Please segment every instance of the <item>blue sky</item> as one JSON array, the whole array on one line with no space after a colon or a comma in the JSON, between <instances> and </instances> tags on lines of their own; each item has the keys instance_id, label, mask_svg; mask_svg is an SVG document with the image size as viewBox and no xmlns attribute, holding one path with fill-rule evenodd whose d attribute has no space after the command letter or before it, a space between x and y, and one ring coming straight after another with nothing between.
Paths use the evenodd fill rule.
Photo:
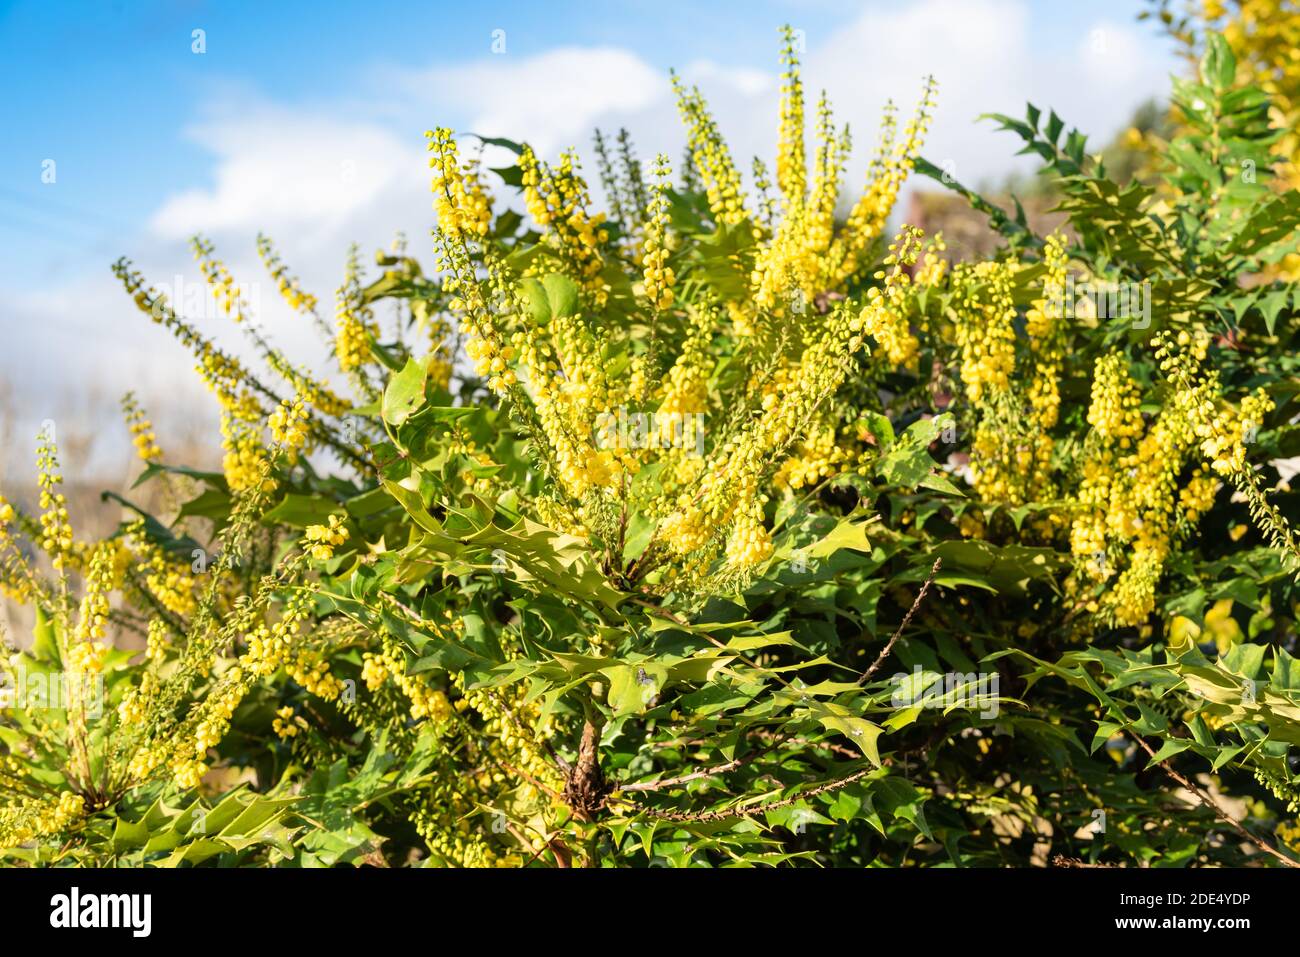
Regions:
<instances>
[{"instance_id":1,"label":"blue sky","mask_svg":"<svg viewBox=\"0 0 1300 957\"><path fill-rule=\"evenodd\" d=\"M939 112L926 154L971 181L1013 169L1016 143L972 122L981 111L1021 111L1025 97L1051 107L1101 140L1114 133L1137 103L1164 90L1168 73L1181 68L1167 40L1136 19L1140 0L956 0L693 3L278 3L121 0L61 3L0 1L0 129L0 327L0 379L11 383L18 416L35 420L89 386L111 398L133 383L192 401L188 363L131 311L107 270L117 255L128 254L152 277L194 276L184 238L198 229L214 237L238 277L257 269L252 239L266 228L321 301L329 303L348 240L378 246L404 228L419 255L431 224L421 133L433 124L528 139L545 152L572 145L588 151L590 128L628 124L642 149L678 156L681 146L665 71L674 66L707 92L739 156L770 153L775 130L777 27L786 21L805 32L808 85L825 85L865 151L872 144L880 104L890 95L909 111L925 72L940 76ZM291 343L300 334L292 319L267 300L265 322ZM55 160L56 182L42 183L42 163ZM492 53L494 30L505 30L505 54ZM856 189L864 160L851 165L846 184ZM195 29L203 29L206 53L191 51Z\"/></svg>"}]
</instances>

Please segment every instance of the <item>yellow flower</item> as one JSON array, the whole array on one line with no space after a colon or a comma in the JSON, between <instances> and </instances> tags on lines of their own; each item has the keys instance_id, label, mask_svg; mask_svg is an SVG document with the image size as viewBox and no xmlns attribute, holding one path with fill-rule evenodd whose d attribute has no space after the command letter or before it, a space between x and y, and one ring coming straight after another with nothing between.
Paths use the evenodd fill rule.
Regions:
<instances>
[{"instance_id":1,"label":"yellow flower","mask_svg":"<svg viewBox=\"0 0 1300 957\"><path fill-rule=\"evenodd\" d=\"M287 267L278 256L270 239L260 233L257 238L257 248L259 257L277 284L279 292L287 304L294 310L314 314L317 306L316 297L303 290L296 277L289 275Z\"/></svg>"},{"instance_id":2,"label":"yellow flower","mask_svg":"<svg viewBox=\"0 0 1300 957\"><path fill-rule=\"evenodd\" d=\"M201 761L193 758L183 758L174 762L171 769L176 785L183 789L190 789L197 788L208 770L207 765Z\"/></svg>"},{"instance_id":3,"label":"yellow flower","mask_svg":"<svg viewBox=\"0 0 1300 957\"><path fill-rule=\"evenodd\" d=\"M441 128L425 132L431 154L430 165L435 171L433 186L439 228L451 236L484 239L488 234L492 217L491 202L474 163L461 166L457 147L450 129Z\"/></svg>"},{"instance_id":4,"label":"yellow flower","mask_svg":"<svg viewBox=\"0 0 1300 957\"><path fill-rule=\"evenodd\" d=\"M1015 266L1009 263L985 260L972 266L960 264L954 274L954 284L962 293L955 306L957 313L956 334L961 356L961 378L968 400L977 405L1007 391L1015 366L1015 339L1014 322L1017 312L1011 295Z\"/></svg>"},{"instance_id":5,"label":"yellow flower","mask_svg":"<svg viewBox=\"0 0 1300 957\"><path fill-rule=\"evenodd\" d=\"M119 705L118 714L121 721L127 725L138 725L144 722L149 712L150 699L156 694L159 688L157 679L153 674L146 672L142 677L139 686L128 691Z\"/></svg>"},{"instance_id":6,"label":"yellow flower","mask_svg":"<svg viewBox=\"0 0 1300 957\"><path fill-rule=\"evenodd\" d=\"M157 443L155 432L151 423L135 400L133 394L128 392L122 399L122 407L135 449L140 459L148 464L162 460L162 452Z\"/></svg>"},{"instance_id":7,"label":"yellow flower","mask_svg":"<svg viewBox=\"0 0 1300 957\"><path fill-rule=\"evenodd\" d=\"M297 736L300 731L309 728L306 720L300 716L295 716L292 706L284 706L277 710L276 716L273 720L273 730L276 735L284 740Z\"/></svg>"},{"instance_id":8,"label":"yellow flower","mask_svg":"<svg viewBox=\"0 0 1300 957\"><path fill-rule=\"evenodd\" d=\"M674 271L667 264L668 255L666 230L668 219L668 203L667 194L669 167L667 157L661 154L657 157L654 169L656 181L650 206L642 257L645 295L655 309L668 309L674 301L673 287L675 280Z\"/></svg>"},{"instance_id":9,"label":"yellow flower","mask_svg":"<svg viewBox=\"0 0 1300 957\"><path fill-rule=\"evenodd\" d=\"M1110 353L1097 360L1087 421L1105 440L1117 442L1120 448L1127 449L1142 431L1143 425L1139 409L1140 397L1138 387L1129 373L1125 357L1119 353Z\"/></svg>"},{"instance_id":10,"label":"yellow flower","mask_svg":"<svg viewBox=\"0 0 1300 957\"><path fill-rule=\"evenodd\" d=\"M280 405L270 417L268 423L273 439L282 446L291 454L296 454L303 446L307 438L309 423L309 414L302 399L296 397L291 400L283 400Z\"/></svg>"},{"instance_id":11,"label":"yellow flower","mask_svg":"<svg viewBox=\"0 0 1300 957\"><path fill-rule=\"evenodd\" d=\"M786 68L782 76L780 115L780 136L777 157L777 183L788 204L802 203L806 184L804 141L804 108L803 89L796 52L796 35L788 25L782 28L783 39L782 61Z\"/></svg>"},{"instance_id":12,"label":"yellow flower","mask_svg":"<svg viewBox=\"0 0 1300 957\"><path fill-rule=\"evenodd\" d=\"M378 328L374 322L370 308L363 302L360 281L360 266L355 245L349 254L344 283L336 292L336 321L335 352L340 369L345 372L355 372L365 364L370 354L370 338L378 335Z\"/></svg>"},{"instance_id":13,"label":"yellow flower","mask_svg":"<svg viewBox=\"0 0 1300 957\"><path fill-rule=\"evenodd\" d=\"M744 195L739 172L733 161L728 148L699 90L694 87L688 92L674 72L672 79L678 102L679 111L688 128L688 152L704 186L711 213L719 225L737 225L749 221L750 215L744 204Z\"/></svg>"},{"instance_id":14,"label":"yellow flower","mask_svg":"<svg viewBox=\"0 0 1300 957\"><path fill-rule=\"evenodd\" d=\"M242 322L247 316L248 307L242 296L242 289L234 282L233 278L222 262L215 258L215 249L212 243L201 236L196 236L191 239L191 248L200 267L211 288L214 297L224 313L232 317L235 322Z\"/></svg>"},{"instance_id":15,"label":"yellow flower","mask_svg":"<svg viewBox=\"0 0 1300 957\"><path fill-rule=\"evenodd\" d=\"M920 343L910 330L907 302L912 281L904 268L915 263L922 242L922 232L919 228L904 226L900 233L898 243L890 247L890 253L883 262L889 271L880 270L875 277L884 281L882 287L872 287L867 294L867 302L854 326L855 331L860 329L870 335L879 344L891 366L916 370Z\"/></svg>"},{"instance_id":16,"label":"yellow flower","mask_svg":"<svg viewBox=\"0 0 1300 957\"><path fill-rule=\"evenodd\" d=\"M604 213L589 214L587 210L590 201L587 184L580 174L577 155L572 149L562 153L559 168L553 168L540 162L530 147L525 147L518 160L524 189L524 197L529 213L543 230L543 242L563 260L590 296L593 303L599 307L606 302L608 290L601 276L604 266L602 246L608 239Z\"/></svg>"},{"instance_id":17,"label":"yellow flower","mask_svg":"<svg viewBox=\"0 0 1300 957\"><path fill-rule=\"evenodd\" d=\"M349 538L349 533L341 516L334 514L329 516L327 525L310 525L305 530L305 539L309 544L308 549L313 558L319 561L324 561L333 557L334 549L346 543Z\"/></svg>"},{"instance_id":18,"label":"yellow flower","mask_svg":"<svg viewBox=\"0 0 1300 957\"><path fill-rule=\"evenodd\" d=\"M40 524L42 533L41 546L50 557L55 569L62 569L71 557L74 541L65 495L57 490L63 483L63 477L60 471L56 446L51 438L43 434L41 444L37 451L37 462L39 470L39 503L42 510Z\"/></svg>"}]
</instances>

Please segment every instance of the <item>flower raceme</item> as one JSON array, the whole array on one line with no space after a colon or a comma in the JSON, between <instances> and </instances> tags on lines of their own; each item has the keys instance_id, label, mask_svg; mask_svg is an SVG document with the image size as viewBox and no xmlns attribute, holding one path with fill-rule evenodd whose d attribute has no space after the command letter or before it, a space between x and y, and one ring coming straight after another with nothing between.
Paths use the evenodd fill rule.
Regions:
<instances>
[{"instance_id":1,"label":"flower raceme","mask_svg":"<svg viewBox=\"0 0 1300 957\"><path fill-rule=\"evenodd\" d=\"M771 223L755 220L730 153L700 91L673 80L688 133L690 170L701 181L711 219L719 231L737 230L750 280L730 288L684 297L693 248L670 225L667 158L657 158L647 200L622 197L600 139L601 172L625 221L615 224L630 241L640 276L619 277L613 265L627 240L613 238L603 213L591 213L588 190L571 149L552 167L525 145L518 149L519 187L540 241L520 265L494 251L485 222L492 203L444 127L430 132L439 258L471 363L492 391L532 423L534 445L556 483L537 506L565 529L583 529L595 540L619 539L618 516L632 505L656 524L643 559L632 564L638 578L661 583L695 580L717 555L732 572L755 568L772 555L769 497L859 466L864 448L831 425L831 401L870 339L881 344L890 360L914 366L918 346L897 306L894 288L907 282L922 245L918 232L906 229L891 251L893 272L872 276L866 256L882 230L929 123L933 84L900 139L895 139L890 112L866 190L845 226L837 229L833 216L850 143L823 96L817 111L815 154L810 172L805 166L803 93L793 35L786 32L777 179L782 207ZM673 446L609 447L603 440L609 421L652 413L666 430L676 415L704 417L705 455ZM708 397L718 366L717 345L730 328L753 339L749 363L772 362L774 370L739 383L735 399ZM814 300L833 301L858 282L874 297L865 311L848 302L825 309ZM651 335L642 338L620 318L629 308L644 309ZM931 245L928 276L940 275ZM653 463L655 480L637 478ZM639 182L639 171L628 171L627 182Z\"/></svg>"}]
</instances>

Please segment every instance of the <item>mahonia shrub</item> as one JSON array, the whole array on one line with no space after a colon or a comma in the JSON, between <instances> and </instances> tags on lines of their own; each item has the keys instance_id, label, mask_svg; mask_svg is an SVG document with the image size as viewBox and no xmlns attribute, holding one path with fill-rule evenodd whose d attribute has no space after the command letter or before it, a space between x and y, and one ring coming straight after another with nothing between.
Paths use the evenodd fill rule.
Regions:
<instances>
[{"instance_id":1,"label":"mahonia shrub","mask_svg":"<svg viewBox=\"0 0 1300 957\"><path fill-rule=\"evenodd\" d=\"M33 607L34 636L6 660L0 841L7 859L32 863L521 866L1222 864L1296 864L1297 833L1296 506L1274 463L1295 451L1294 290L1274 266L1293 250L1300 200L1269 177L1280 156L1268 93L1242 82L1229 44L1211 34L1197 79L1176 82L1177 137L1155 162L1164 184L1118 183L1054 113L994 118L1038 155L1069 219L1048 237L919 157L936 96L929 81L902 129L889 106L860 192L844 190L851 141L823 95L809 119L793 31L785 30L775 171L756 159L744 177L701 91L672 78L689 145L675 179L666 155L643 166L626 132L594 140L603 211L573 149L551 159L508 139L479 140L515 156L496 170L445 127L427 133L436 224L427 274L400 236L370 279L353 249L329 319L264 236L256 248L286 303L321 333L336 366L328 376L289 359L263 330L212 243L196 236L192 251L220 310L250 342L256 368L204 335L123 259L114 268L140 310L188 349L221 408L221 471L171 463L139 402L124 400L126 423L161 511L119 497L126 519L104 542L78 539L63 496L54 435L42 436L38 508L0 502L0 579L9 598ZM1005 239L991 259L954 263L941 236L889 225L901 187L915 168L963 195Z\"/></svg>"}]
</instances>

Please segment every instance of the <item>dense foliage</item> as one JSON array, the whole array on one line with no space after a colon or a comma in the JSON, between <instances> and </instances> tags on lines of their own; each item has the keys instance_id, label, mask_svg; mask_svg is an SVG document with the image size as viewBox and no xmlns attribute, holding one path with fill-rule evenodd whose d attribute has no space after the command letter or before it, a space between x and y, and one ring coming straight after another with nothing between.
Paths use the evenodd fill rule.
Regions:
<instances>
[{"instance_id":1,"label":"dense foliage","mask_svg":"<svg viewBox=\"0 0 1300 957\"><path fill-rule=\"evenodd\" d=\"M339 374L334 385L285 356L260 328L211 243L196 237L193 251L218 303L256 346L264 371L222 350L124 260L115 269L141 310L191 350L222 411L223 471L206 473L169 460L135 400L124 404L145 472L171 507L154 515L123 498L127 521L106 541L81 541L69 524L53 435L42 437L39 510L0 503L0 577L8 596L35 608L34 638L3 664L11 697L0 721L0 844L8 861L38 863L529 866L1219 864L1295 865L1300 847L1300 667L1296 663L1296 500L1274 463L1298 452L1295 290L1276 266L1295 251L1300 195L1274 180L1280 139L1266 91L1241 79L1230 44L1208 33L1198 75L1174 86L1175 136L1156 158L1161 184L1118 183L1055 113L993 118L1040 158L1069 221L1047 237L919 158L936 90L928 83L901 130L890 107L861 192L841 198L851 141L823 97L809 133L795 38L787 32L775 171L755 160L749 189L700 91L674 80L689 147L676 181L664 156L643 167L627 135L595 142L606 208L597 212L575 152L550 161L507 139L515 164L491 171L445 128L428 133L437 223L429 271L399 241L368 280L354 251L330 322L263 237L257 248L288 303L327 337ZM913 170L933 176L986 213L1006 243L989 261L950 263L941 237L887 228L901 186Z\"/></svg>"}]
</instances>

